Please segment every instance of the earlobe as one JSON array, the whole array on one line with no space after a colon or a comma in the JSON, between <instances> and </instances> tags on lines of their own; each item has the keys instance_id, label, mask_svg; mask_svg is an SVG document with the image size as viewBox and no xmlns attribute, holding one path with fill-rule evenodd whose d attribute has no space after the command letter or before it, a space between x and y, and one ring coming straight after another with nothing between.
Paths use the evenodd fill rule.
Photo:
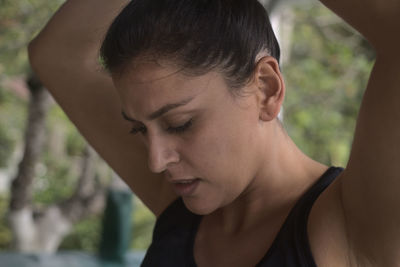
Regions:
<instances>
[{"instance_id":1,"label":"earlobe","mask_svg":"<svg viewBox=\"0 0 400 267\"><path fill-rule=\"evenodd\" d=\"M259 110L259 114L260 120L265 121L270 121L274 119L278 116L280 110L284 99L285 91L285 87L282 75L279 68L279 65L275 58L268 56L260 59L257 64L255 69L254 78L255 84L257 88Z\"/></svg>"}]
</instances>

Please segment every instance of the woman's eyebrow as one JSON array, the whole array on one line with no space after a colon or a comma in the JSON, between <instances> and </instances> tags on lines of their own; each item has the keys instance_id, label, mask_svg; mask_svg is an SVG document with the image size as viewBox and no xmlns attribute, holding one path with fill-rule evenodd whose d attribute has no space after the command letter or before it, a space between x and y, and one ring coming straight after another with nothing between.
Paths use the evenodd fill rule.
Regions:
<instances>
[{"instance_id":1,"label":"woman's eyebrow","mask_svg":"<svg viewBox=\"0 0 400 267\"><path fill-rule=\"evenodd\" d=\"M153 120L159 117L173 109L186 105L194 99L194 97L192 97L176 103L170 103L163 106L154 112L147 116L148 121L149 120ZM124 119L133 122L138 122L138 121L132 118L131 118L122 110L121 112Z\"/></svg>"},{"instance_id":2,"label":"woman's eyebrow","mask_svg":"<svg viewBox=\"0 0 400 267\"><path fill-rule=\"evenodd\" d=\"M124 110L122 110L121 113L124 119L131 122L138 122L138 121L131 118L126 114Z\"/></svg>"}]
</instances>

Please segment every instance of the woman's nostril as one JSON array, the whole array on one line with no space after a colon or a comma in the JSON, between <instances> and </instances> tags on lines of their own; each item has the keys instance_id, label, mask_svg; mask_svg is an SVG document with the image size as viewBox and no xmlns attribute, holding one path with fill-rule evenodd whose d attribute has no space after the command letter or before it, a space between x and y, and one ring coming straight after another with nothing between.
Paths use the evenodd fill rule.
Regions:
<instances>
[{"instance_id":1,"label":"woman's nostril","mask_svg":"<svg viewBox=\"0 0 400 267\"><path fill-rule=\"evenodd\" d=\"M180 157L176 150L171 147L164 144L160 144L160 143L157 144L153 143L149 148L148 166L151 171L156 173L160 173L166 170L169 165L177 163L180 161Z\"/></svg>"}]
</instances>

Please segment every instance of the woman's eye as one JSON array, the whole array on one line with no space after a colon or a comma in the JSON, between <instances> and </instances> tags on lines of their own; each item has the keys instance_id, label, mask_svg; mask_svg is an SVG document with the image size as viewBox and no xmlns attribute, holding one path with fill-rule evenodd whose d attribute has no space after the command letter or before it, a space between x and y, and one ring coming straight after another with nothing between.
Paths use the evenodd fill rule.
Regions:
<instances>
[{"instance_id":1,"label":"woman's eye","mask_svg":"<svg viewBox=\"0 0 400 267\"><path fill-rule=\"evenodd\" d=\"M171 133L175 133L177 134L185 132L186 130L192 126L192 119L191 119L184 124L180 126L174 127L169 127L167 128L167 132Z\"/></svg>"},{"instance_id":2,"label":"woman's eye","mask_svg":"<svg viewBox=\"0 0 400 267\"><path fill-rule=\"evenodd\" d=\"M192 124L192 119L180 126L173 127L171 126L166 129L166 131L170 133L177 134L185 132ZM130 134L136 135L137 134L146 134L147 132L147 128L144 126L140 126L138 127L134 127L130 130Z\"/></svg>"},{"instance_id":3,"label":"woman's eye","mask_svg":"<svg viewBox=\"0 0 400 267\"><path fill-rule=\"evenodd\" d=\"M147 130L145 126L141 126L139 127L133 127L130 132L130 134L133 134L134 135L139 133L144 134L148 131Z\"/></svg>"}]
</instances>

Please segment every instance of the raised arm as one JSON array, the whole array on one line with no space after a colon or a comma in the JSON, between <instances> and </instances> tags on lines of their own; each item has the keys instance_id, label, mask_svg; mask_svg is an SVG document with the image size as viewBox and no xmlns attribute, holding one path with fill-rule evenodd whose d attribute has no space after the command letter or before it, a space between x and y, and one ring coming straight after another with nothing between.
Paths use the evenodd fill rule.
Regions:
<instances>
[{"instance_id":1,"label":"raised arm","mask_svg":"<svg viewBox=\"0 0 400 267\"><path fill-rule=\"evenodd\" d=\"M400 0L321 0L336 12L363 34L370 42L376 50L377 58L361 106L349 162L341 182L343 204L347 226L348 237L358 262L360 266L400 266L400 144L400 57L399 53L400 41Z\"/></svg>"},{"instance_id":2,"label":"raised arm","mask_svg":"<svg viewBox=\"0 0 400 267\"><path fill-rule=\"evenodd\" d=\"M67 0L41 32L29 45L29 54L32 67L46 87L86 139L120 176L125 180L144 203L157 215L164 209L175 196L165 185L164 181L159 176L149 172L147 166L147 157L145 149L136 138L129 135L130 125L123 121L121 114L121 107L111 79L101 68L98 62L99 48L106 30L113 19L128 1L124 0Z\"/></svg>"},{"instance_id":3,"label":"raised arm","mask_svg":"<svg viewBox=\"0 0 400 267\"><path fill-rule=\"evenodd\" d=\"M399 14L400 10L400 1L396 0L327 0L319 0L324 4L340 16L357 30L365 36L376 50L380 50L381 47L394 49L398 48L400 41L399 29L400 25L400 18Z\"/></svg>"}]
</instances>

